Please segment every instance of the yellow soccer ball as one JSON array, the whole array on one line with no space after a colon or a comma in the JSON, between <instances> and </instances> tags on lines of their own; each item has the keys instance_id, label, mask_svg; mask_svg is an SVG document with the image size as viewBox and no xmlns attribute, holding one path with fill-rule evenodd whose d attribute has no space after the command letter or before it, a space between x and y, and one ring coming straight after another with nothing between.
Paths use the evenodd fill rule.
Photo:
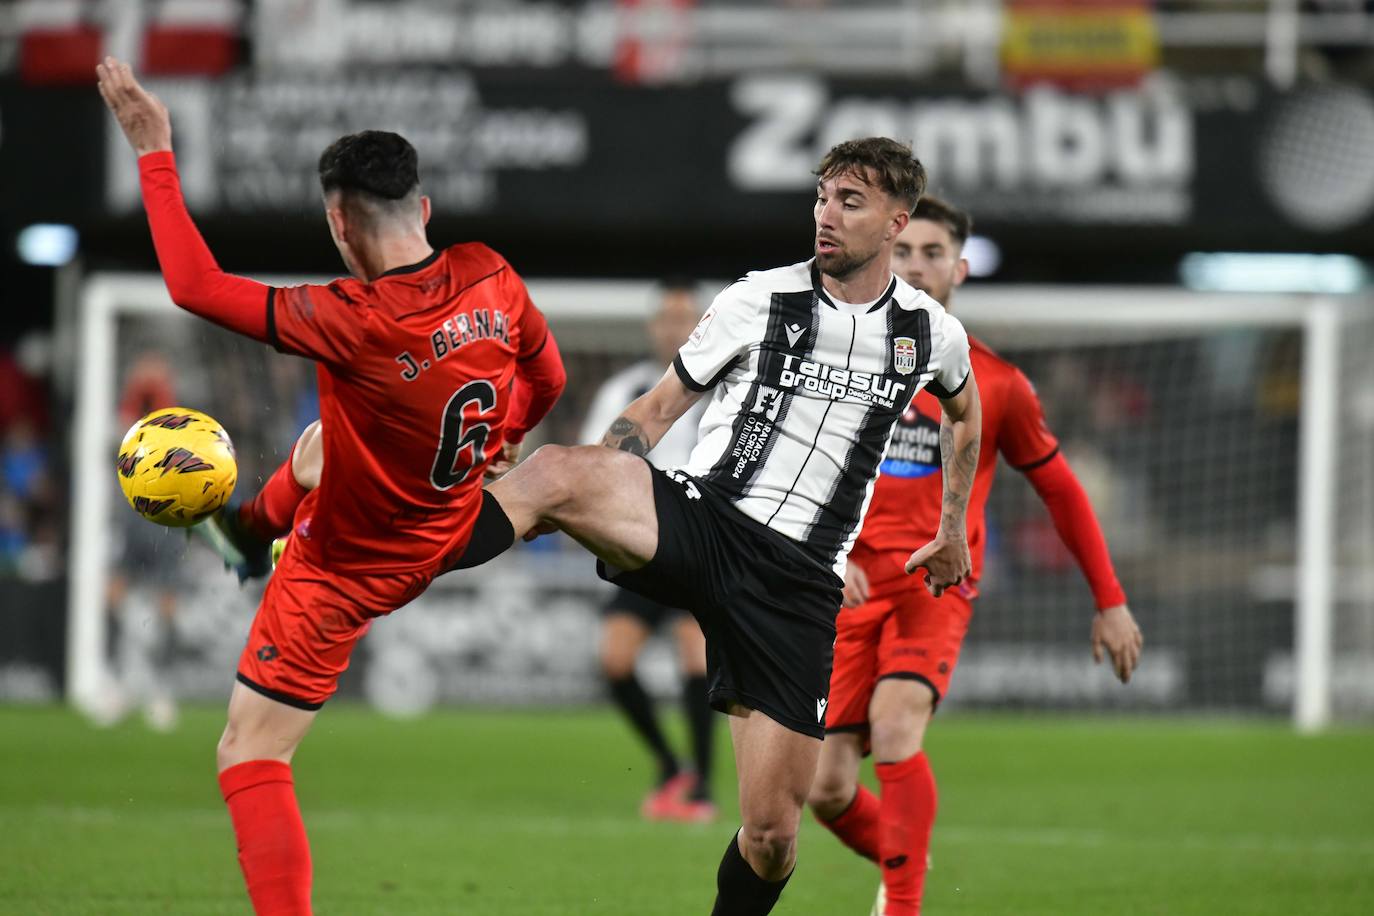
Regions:
<instances>
[{"instance_id":1,"label":"yellow soccer ball","mask_svg":"<svg viewBox=\"0 0 1374 916\"><path fill-rule=\"evenodd\" d=\"M202 412L182 407L172 407L154 411L135 423L125 436L120 446L117 464L118 481L131 507L145 519L168 527L189 527L212 514L227 502L236 484L237 468L234 449L228 434L218 422Z\"/></svg>"}]
</instances>

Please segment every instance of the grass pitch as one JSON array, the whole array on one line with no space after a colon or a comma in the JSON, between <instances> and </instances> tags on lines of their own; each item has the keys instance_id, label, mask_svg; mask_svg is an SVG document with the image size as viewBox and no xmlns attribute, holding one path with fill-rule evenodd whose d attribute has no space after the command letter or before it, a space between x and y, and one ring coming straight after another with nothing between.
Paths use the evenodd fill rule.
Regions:
<instances>
[{"instance_id":1,"label":"grass pitch","mask_svg":"<svg viewBox=\"0 0 1374 916\"><path fill-rule=\"evenodd\" d=\"M927 739L942 794L925 909L930 914L1123 914L1366 914L1374 912L1374 730L1300 738L1280 724L950 715L941 716ZM602 710L547 713L443 712L414 721L390 721L362 708L333 703L321 716L295 762L298 791L313 847L317 914L443 914L510 916L704 914L710 911L716 863L736 823L728 741L722 722L718 785L723 817L715 826L644 824L635 811L650 778L645 759L617 718ZM192 710L173 735L151 734L136 723L98 732L64 709L0 709L0 914L250 914L213 773L213 747L222 723L221 710ZM807 816L798 869L775 914L867 915L878 879L876 868L849 853Z\"/></svg>"}]
</instances>

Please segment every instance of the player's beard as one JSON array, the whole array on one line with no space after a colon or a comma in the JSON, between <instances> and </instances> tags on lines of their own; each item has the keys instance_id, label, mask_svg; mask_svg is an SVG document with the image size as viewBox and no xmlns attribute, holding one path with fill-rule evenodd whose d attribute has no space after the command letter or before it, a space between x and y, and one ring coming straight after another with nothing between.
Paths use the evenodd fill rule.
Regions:
<instances>
[{"instance_id":1,"label":"player's beard","mask_svg":"<svg viewBox=\"0 0 1374 916\"><path fill-rule=\"evenodd\" d=\"M818 251L815 253L817 265L822 273L838 280L844 280L869 264L876 255L876 251L864 253L855 252L846 247L841 247L836 251L825 255Z\"/></svg>"}]
</instances>

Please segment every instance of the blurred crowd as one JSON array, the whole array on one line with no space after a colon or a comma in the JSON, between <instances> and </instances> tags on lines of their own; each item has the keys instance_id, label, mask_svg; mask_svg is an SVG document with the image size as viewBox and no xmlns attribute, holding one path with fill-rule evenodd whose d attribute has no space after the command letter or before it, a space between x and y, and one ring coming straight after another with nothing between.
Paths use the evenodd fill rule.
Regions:
<instances>
[{"instance_id":1,"label":"blurred crowd","mask_svg":"<svg viewBox=\"0 0 1374 916\"><path fill-rule=\"evenodd\" d=\"M60 480L60 458L53 450L51 432L52 417L49 380L50 346L47 337L34 332L9 346L0 344L0 578L16 578L37 583L58 578L63 570L64 490Z\"/></svg>"}]
</instances>

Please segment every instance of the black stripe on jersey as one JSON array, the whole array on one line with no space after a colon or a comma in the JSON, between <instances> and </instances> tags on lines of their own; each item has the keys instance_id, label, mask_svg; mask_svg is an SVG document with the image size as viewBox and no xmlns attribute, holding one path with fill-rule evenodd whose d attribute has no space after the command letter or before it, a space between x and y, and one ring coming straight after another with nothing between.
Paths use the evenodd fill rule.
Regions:
<instances>
[{"instance_id":1,"label":"black stripe on jersey","mask_svg":"<svg viewBox=\"0 0 1374 916\"><path fill-rule=\"evenodd\" d=\"M807 532L807 540L833 557L839 552L859 523L864 504L895 424L911 400L910 396L896 402L891 409L871 404L863 417L853 443L846 454L833 490L821 505ZM928 368L932 348L929 312L924 309L910 311L894 308L887 312L887 338L889 342L885 370L887 378L918 379ZM908 374L897 373L895 337L910 337L915 341L916 369Z\"/></svg>"},{"instance_id":2,"label":"black stripe on jersey","mask_svg":"<svg viewBox=\"0 0 1374 916\"><path fill-rule=\"evenodd\" d=\"M425 312L448 307L467 291L480 284L503 273L508 268L504 265L483 276L473 280L456 291L442 302L425 305L421 308L395 316L394 321L400 321Z\"/></svg>"},{"instance_id":3,"label":"black stripe on jersey","mask_svg":"<svg viewBox=\"0 0 1374 916\"><path fill-rule=\"evenodd\" d=\"M792 494L801 478L810 459L816 451L820 436L825 427L825 423L836 401L830 398L816 429L810 449L798 468L796 476L766 523L770 525ZM819 542L811 536L816 526L814 519L812 523L804 532L801 541L807 548L820 553L825 558L827 563L833 563L836 551L826 542ZM857 339L857 318L851 315L851 340L846 357L845 370L849 369L852 361L854 346ZM826 508L823 503L821 513ZM843 474L837 480L843 480Z\"/></svg>"},{"instance_id":4,"label":"black stripe on jersey","mask_svg":"<svg viewBox=\"0 0 1374 916\"><path fill-rule=\"evenodd\" d=\"M735 419L729 444L704 479L714 485L722 496L732 501L741 497L766 463L779 436L795 394L793 390L784 391L775 385L783 370L785 355L805 357L811 355L816 345L819 325L816 313L816 296L813 290L798 291L771 295L769 316L759 354L756 376L747 393L742 409ZM742 468L740 453L750 439L765 429L769 432L766 441L756 458L745 460ZM775 398L781 398L773 418L767 416ZM789 333L795 335L795 344L789 337Z\"/></svg>"},{"instance_id":5,"label":"black stripe on jersey","mask_svg":"<svg viewBox=\"0 0 1374 916\"><path fill-rule=\"evenodd\" d=\"M275 310L275 301L277 288L269 286L266 299L266 331L267 343L277 349L281 348L280 341L276 325Z\"/></svg>"},{"instance_id":6,"label":"black stripe on jersey","mask_svg":"<svg viewBox=\"0 0 1374 916\"><path fill-rule=\"evenodd\" d=\"M933 379L926 385L926 389L938 398L942 400L948 400L957 396L965 387L969 378L972 375L971 370L956 387L953 391L949 391Z\"/></svg>"},{"instance_id":7,"label":"black stripe on jersey","mask_svg":"<svg viewBox=\"0 0 1374 916\"><path fill-rule=\"evenodd\" d=\"M1014 470L1024 473L1034 470L1048 463L1060 453L1060 448L1057 444L1049 453L1042 458L1023 465L1013 465Z\"/></svg>"},{"instance_id":8,"label":"black stripe on jersey","mask_svg":"<svg viewBox=\"0 0 1374 916\"><path fill-rule=\"evenodd\" d=\"M517 357L517 362L526 362L533 359L541 354L546 347L551 335L551 331L546 327L544 336L538 346L528 353Z\"/></svg>"},{"instance_id":9,"label":"black stripe on jersey","mask_svg":"<svg viewBox=\"0 0 1374 916\"><path fill-rule=\"evenodd\" d=\"M742 359L738 357L732 360L719 370L713 378L704 384L697 382L686 368L680 355L675 356L672 365L682 384L690 390L699 393L709 391L715 387L734 369L738 366Z\"/></svg>"}]
</instances>

